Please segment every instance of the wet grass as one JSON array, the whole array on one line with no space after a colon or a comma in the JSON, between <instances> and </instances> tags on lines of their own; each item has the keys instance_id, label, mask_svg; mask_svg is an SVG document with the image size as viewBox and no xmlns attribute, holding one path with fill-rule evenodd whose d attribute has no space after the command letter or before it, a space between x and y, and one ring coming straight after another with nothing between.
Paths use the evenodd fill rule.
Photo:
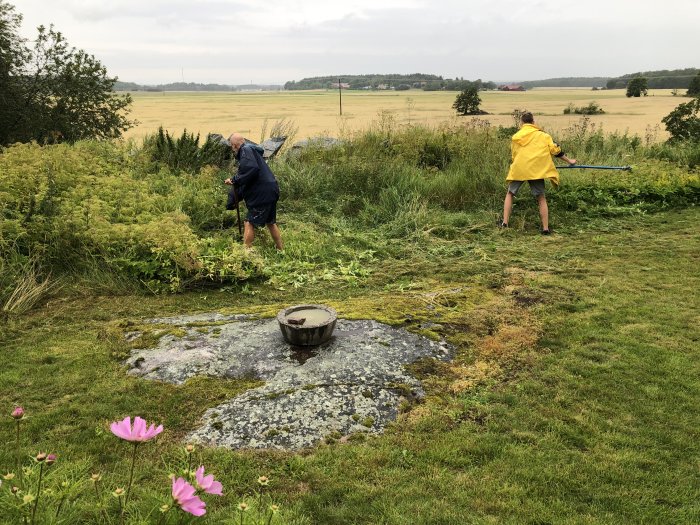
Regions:
<instances>
[{"instance_id":1,"label":"wet grass","mask_svg":"<svg viewBox=\"0 0 700 525\"><path fill-rule=\"evenodd\" d=\"M84 477L97 470L104 472L108 489L124 485L128 452L108 431L108 422L138 414L167 427L158 443L143 449L136 497L152 490L168 494L167 469L180 450L182 437L210 407L256 384L252 382L200 378L177 387L125 376L116 329L149 317L217 310L269 316L290 303L330 303L343 317L377 319L451 341L458 349L455 362L440 367L418 362L413 372L423 379L428 395L424 403L406 407L397 421L380 437L323 445L300 454L197 449L196 455L224 482L226 496L210 505L207 523L225 523L261 474L272 478L270 493L283 508L279 522L326 524L569 523L692 523L700 521L699 436L699 312L700 213L694 208L635 217L580 218L553 210L559 233L549 237L538 236L525 209L522 229L501 232L476 215L446 238L427 233L408 241L387 240L367 229L356 242L375 254L359 261L365 271L343 284L319 280L305 287L259 283L171 296L92 296L66 291L30 313L8 317L3 328L0 406L8 414L16 402L28 410L26 452L45 450L59 453L59 466L76 461ZM14 459L10 446L0 448L0 469L11 469ZM8 417L0 426L1 442L11 443L13 427ZM86 524L96 520L88 504L75 515ZM283 265L285 258L267 260Z\"/></svg>"}]
</instances>

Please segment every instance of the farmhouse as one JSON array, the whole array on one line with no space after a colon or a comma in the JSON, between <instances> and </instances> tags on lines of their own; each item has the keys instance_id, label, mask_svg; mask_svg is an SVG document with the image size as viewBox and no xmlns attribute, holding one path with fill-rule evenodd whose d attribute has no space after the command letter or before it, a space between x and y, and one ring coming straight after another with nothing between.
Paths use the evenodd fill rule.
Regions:
<instances>
[{"instance_id":1,"label":"farmhouse","mask_svg":"<svg viewBox=\"0 0 700 525\"><path fill-rule=\"evenodd\" d=\"M518 84L509 84L505 85L502 85L497 88L501 91L525 91L525 89L522 85Z\"/></svg>"}]
</instances>

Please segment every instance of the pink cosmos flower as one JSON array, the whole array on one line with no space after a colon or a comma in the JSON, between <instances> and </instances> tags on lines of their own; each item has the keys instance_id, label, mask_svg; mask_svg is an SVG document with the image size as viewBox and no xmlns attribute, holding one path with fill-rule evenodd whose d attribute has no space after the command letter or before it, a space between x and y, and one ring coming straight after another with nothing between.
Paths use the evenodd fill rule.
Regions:
<instances>
[{"instance_id":1,"label":"pink cosmos flower","mask_svg":"<svg viewBox=\"0 0 700 525\"><path fill-rule=\"evenodd\" d=\"M56 462L57 456L54 454L48 454L45 461L47 466L49 466Z\"/></svg>"},{"instance_id":2,"label":"pink cosmos flower","mask_svg":"<svg viewBox=\"0 0 700 525\"><path fill-rule=\"evenodd\" d=\"M18 406L11 412L11 417L18 420L23 418L25 413L25 412L23 408L24 407Z\"/></svg>"},{"instance_id":3,"label":"pink cosmos flower","mask_svg":"<svg viewBox=\"0 0 700 525\"><path fill-rule=\"evenodd\" d=\"M196 494L196 489L181 477L173 480L172 485L172 496L182 510L196 516L203 516L206 512L206 505Z\"/></svg>"},{"instance_id":4,"label":"pink cosmos flower","mask_svg":"<svg viewBox=\"0 0 700 525\"><path fill-rule=\"evenodd\" d=\"M196 483L200 489L207 493L222 496L222 484L214 479L213 475L204 476L204 466L200 466L195 473Z\"/></svg>"},{"instance_id":5,"label":"pink cosmos flower","mask_svg":"<svg viewBox=\"0 0 700 525\"><path fill-rule=\"evenodd\" d=\"M153 424L147 428L147 424L145 420L137 416L134 419L133 429L131 425L131 418L127 417L123 420L119 422L113 422L110 427L111 432L118 437L128 441L137 442L141 442L146 441L154 437L163 431L163 426L160 425L156 428Z\"/></svg>"}]
</instances>

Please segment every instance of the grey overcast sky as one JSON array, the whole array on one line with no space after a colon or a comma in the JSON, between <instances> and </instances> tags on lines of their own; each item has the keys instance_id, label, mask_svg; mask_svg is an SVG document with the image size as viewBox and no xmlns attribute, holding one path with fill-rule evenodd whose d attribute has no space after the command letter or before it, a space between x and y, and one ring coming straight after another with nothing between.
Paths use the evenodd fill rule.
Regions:
<instances>
[{"instance_id":1,"label":"grey overcast sky","mask_svg":"<svg viewBox=\"0 0 700 525\"><path fill-rule=\"evenodd\" d=\"M182 81L225 84L278 83L310 76L373 73L431 73L446 77L503 81L575 76L613 76L647 70L700 67L700 0L345 0L341 2L325 0L7 0L24 16L22 35L33 39L38 25L54 24L72 45L94 55L107 67L109 74L123 81L152 84Z\"/></svg>"}]
</instances>

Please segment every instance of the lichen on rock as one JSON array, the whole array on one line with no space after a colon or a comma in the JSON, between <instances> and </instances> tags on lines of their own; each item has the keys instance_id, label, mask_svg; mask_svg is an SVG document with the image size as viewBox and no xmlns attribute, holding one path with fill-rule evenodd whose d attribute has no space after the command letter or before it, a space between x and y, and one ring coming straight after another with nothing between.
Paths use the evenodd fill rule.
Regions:
<instances>
[{"instance_id":1,"label":"lichen on rock","mask_svg":"<svg viewBox=\"0 0 700 525\"><path fill-rule=\"evenodd\" d=\"M200 315L151 320L176 326L184 331L184 337L164 335L155 348L133 350L127 361L130 375L180 384L192 377L202 375L232 378L254 377L266 381L263 386L252 389L205 412L202 426L187 437L189 441L234 448L272 448L292 450L313 446L329 435L349 436L355 433L378 433L397 416L399 407L407 398L420 399L424 394L420 382L408 372L406 366L420 359L430 358L445 361L450 359L451 349L446 343L433 341L407 331L370 320L338 320L334 335L328 342L316 347L292 347L284 341L275 319L256 320L245 316ZM212 323L212 330L204 330L208 323Z\"/></svg>"}]
</instances>

